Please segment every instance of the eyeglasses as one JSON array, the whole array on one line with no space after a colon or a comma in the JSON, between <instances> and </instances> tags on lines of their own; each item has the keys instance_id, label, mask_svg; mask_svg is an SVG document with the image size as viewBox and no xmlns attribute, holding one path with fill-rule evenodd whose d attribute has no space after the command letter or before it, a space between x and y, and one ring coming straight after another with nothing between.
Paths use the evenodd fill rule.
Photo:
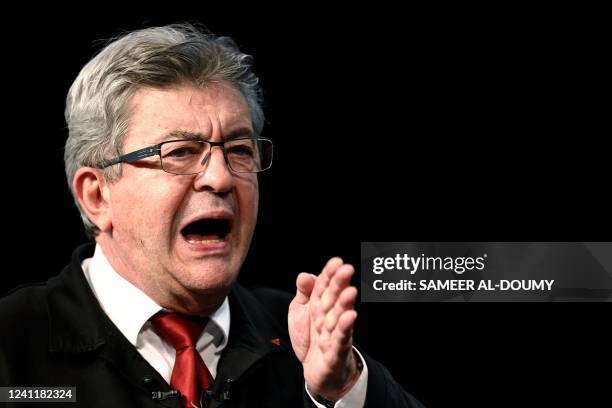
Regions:
<instances>
[{"instance_id":1,"label":"eyeglasses","mask_svg":"<svg viewBox=\"0 0 612 408\"><path fill-rule=\"evenodd\" d=\"M231 171L238 173L257 173L268 169L272 166L273 148L273 143L270 139L262 138L239 138L221 142L216 142L200 140L175 140L167 141L110 159L98 163L97 167L101 169L120 163L131 163L147 157L159 155L162 171L178 175L190 175L200 173L212 154L212 148L216 146L221 147L226 163Z\"/></svg>"}]
</instances>

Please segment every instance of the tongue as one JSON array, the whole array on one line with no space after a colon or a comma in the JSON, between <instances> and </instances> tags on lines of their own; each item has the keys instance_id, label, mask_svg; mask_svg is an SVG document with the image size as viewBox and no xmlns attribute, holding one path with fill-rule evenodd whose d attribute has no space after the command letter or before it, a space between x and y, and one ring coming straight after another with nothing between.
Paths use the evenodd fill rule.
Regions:
<instances>
[{"instance_id":1,"label":"tongue","mask_svg":"<svg viewBox=\"0 0 612 408\"><path fill-rule=\"evenodd\" d=\"M192 234L189 234L185 235L186 240L189 241L200 241L215 240L219 240L221 239L219 235L213 233L205 235L190 233Z\"/></svg>"}]
</instances>

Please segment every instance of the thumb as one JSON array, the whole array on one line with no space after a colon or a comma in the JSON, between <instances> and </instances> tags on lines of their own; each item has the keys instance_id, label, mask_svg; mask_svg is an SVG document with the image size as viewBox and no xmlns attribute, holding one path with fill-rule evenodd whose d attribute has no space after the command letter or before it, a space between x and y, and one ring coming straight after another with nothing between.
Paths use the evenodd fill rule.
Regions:
<instances>
[{"instance_id":1,"label":"thumb","mask_svg":"<svg viewBox=\"0 0 612 408\"><path fill-rule=\"evenodd\" d=\"M297 278L296 283L297 290L296 291L296 295L293 301L294 301L300 304L306 304L310 300L310 296L313 290L315 282L315 278L313 275L306 273L300 273Z\"/></svg>"}]
</instances>

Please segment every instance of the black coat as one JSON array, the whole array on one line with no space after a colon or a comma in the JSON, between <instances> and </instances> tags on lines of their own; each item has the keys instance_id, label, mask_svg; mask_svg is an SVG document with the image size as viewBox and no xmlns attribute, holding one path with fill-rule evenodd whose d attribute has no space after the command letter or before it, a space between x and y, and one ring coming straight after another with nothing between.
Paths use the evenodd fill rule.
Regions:
<instances>
[{"instance_id":1,"label":"black coat","mask_svg":"<svg viewBox=\"0 0 612 408\"><path fill-rule=\"evenodd\" d=\"M57 276L45 283L22 286L0 299L0 386L50 386L76 387L77 403L65 403L66 407L180 407L179 399L152 400L152 391L170 391L170 387L119 331L103 311L85 279L81 266L82 260L93 255L93 245L85 245L76 250L69 265ZM290 295L271 289L248 290L236 284L228 297L232 315L229 341L220 358L215 384L216 399L211 402L210 407L312 407L305 392L302 367L292 350L287 328L287 312ZM393 379L384 367L364 354L369 371L366 407L422 407L419 403L405 392ZM28 405L14 404L18 408Z\"/></svg>"}]
</instances>

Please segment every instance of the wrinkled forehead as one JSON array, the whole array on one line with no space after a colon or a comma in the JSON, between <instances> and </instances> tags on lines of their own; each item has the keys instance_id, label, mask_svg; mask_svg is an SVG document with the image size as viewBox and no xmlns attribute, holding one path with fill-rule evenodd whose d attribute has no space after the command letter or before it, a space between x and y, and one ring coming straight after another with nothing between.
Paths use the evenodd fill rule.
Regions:
<instances>
[{"instance_id":1,"label":"wrinkled forehead","mask_svg":"<svg viewBox=\"0 0 612 408\"><path fill-rule=\"evenodd\" d=\"M159 143L170 134L180 132L188 132L196 134L201 134L204 139L221 140L238 131L244 133L253 132L252 122L249 107L242 93L230 85L225 83L208 84L204 87L184 86L164 89L154 88L143 88L137 91L131 101L128 131L124 142L124 146Z\"/></svg>"}]
</instances>

